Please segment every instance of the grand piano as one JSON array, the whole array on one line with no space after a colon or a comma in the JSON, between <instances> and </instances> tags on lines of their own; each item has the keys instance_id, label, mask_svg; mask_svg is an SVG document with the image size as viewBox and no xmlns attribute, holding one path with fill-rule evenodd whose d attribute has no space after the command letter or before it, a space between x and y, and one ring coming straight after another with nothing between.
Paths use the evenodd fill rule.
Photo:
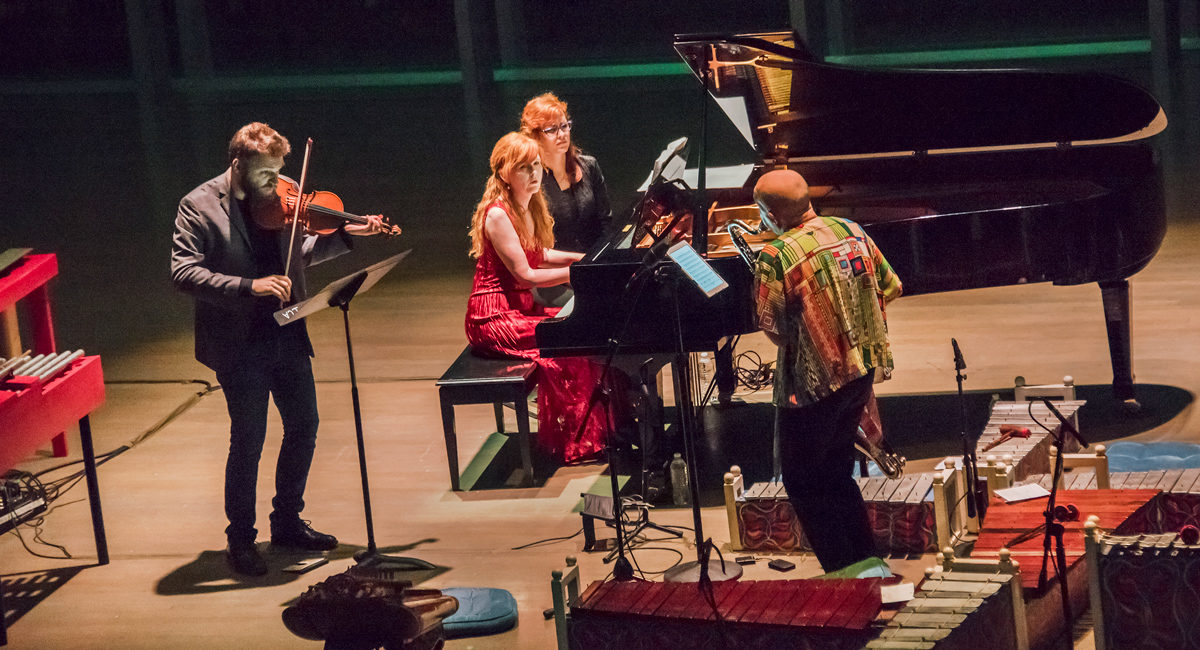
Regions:
<instances>
[{"instance_id":1,"label":"grand piano","mask_svg":"<svg viewBox=\"0 0 1200 650\"><path fill-rule=\"evenodd\" d=\"M688 351L713 350L721 337L753 331L751 277L724 228L734 220L757 224L751 191L760 173L783 166L799 171L809 181L814 205L821 214L848 217L863 225L904 281L905 295L1040 282L1068 285L1096 282L1101 287L1116 397L1136 406L1131 363L1129 277L1146 266L1158 250L1166 229L1160 165L1148 140L1166 127L1165 113L1153 96L1127 81L1096 73L1019 70L891 70L830 65L815 60L790 31L730 36L677 36L674 47L760 158L729 182L708 184L689 241L732 286L709 301L697 290L679 292L684 344ZM626 296L625 284L642 263L649 240L643 210L571 268L575 304L569 316L540 323L535 334L543 355L602 355L618 331L622 354L674 353L673 306L660 291ZM671 192L652 187L648 199L664 217L690 210Z\"/></svg>"}]
</instances>

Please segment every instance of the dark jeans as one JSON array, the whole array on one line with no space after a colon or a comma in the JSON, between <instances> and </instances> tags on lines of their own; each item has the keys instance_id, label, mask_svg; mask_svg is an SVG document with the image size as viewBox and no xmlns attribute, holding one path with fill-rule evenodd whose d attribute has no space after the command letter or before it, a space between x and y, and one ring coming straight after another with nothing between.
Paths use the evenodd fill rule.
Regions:
<instances>
[{"instance_id":1,"label":"dark jeans","mask_svg":"<svg viewBox=\"0 0 1200 650\"><path fill-rule=\"evenodd\" d=\"M872 391L872 373L847 384L831 395L810 406L779 409L783 481L791 503L822 567L827 573L877 555L864 501L852 474L855 462L854 437L866 403Z\"/></svg>"},{"instance_id":2,"label":"dark jeans","mask_svg":"<svg viewBox=\"0 0 1200 650\"><path fill-rule=\"evenodd\" d=\"M256 490L258 467L266 433L268 396L273 398L282 420L284 433L276 466L272 521L285 523L297 519L304 506L303 496L314 451L319 420L311 360L306 354L292 354L276 361L217 373L217 378L224 392L231 423L229 452L225 476L225 509L229 524L225 532L230 543L250 543L256 539Z\"/></svg>"}]
</instances>

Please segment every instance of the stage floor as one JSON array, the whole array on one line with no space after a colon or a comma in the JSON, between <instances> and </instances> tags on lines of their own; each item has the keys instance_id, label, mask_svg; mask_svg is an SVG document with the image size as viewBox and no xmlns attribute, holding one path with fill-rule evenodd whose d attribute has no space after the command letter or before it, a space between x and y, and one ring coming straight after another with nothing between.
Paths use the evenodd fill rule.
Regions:
<instances>
[{"instance_id":1,"label":"stage floor","mask_svg":"<svg viewBox=\"0 0 1200 650\"><path fill-rule=\"evenodd\" d=\"M96 562L84 487L78 484L45 518L40 538L67 547L71 559L39 558L21 547L54 557L59 550L35 543L31 529L0 537L9 643L12 648L316 647L289 634L280 612L313 583L346 569L366 540L341 314L330 309L310 319L322 422L303 515L342 541L328 565L299 576L278 571L292 559L268 554L273 571L261 579L232 579L223 559L222 479L228 427L223 397L216 392L194 399L215 377L193 360L189 303L169 290L166 262L172 214L88 204L93 186L110 184L139 190L116 162L90 170L97 184L80 183L63 198L36 184L14 198L13 213L49 215L44 222L7 221L0 243L59 253L64 272L55 288L62 349L82 347L103 358L109 400L91 419L98 454L154 433L100 467L99 478L112 563L101 567ZM380 211L400 218L406 234L390 243L372 243L309 276L313 286L412 246L419 250L351 308L377 542L385 552L422 558L441 568L420 577L424 587L479 586L509 589L518 601L520 626L501 635L448 642L448 649L549 648L554 644L554 626L541 612L551 606L550 575L569 556L579 557L585 582L608 575L600 555L581 553L580 517L572 510L603 470L602 464L560 468L538 488L450 492L435 380L465 345L462 322L471 281L464 224L483 178L433 165L415 179L399 171L427 165L428 147L417 161L399 160L354 187L393 197ZM951 336L958 340L968 363L966 389L976 395L1011 389L1018 374L1032 383L1056 383L1069 374L1093 401L1081 411L1083 433L1100 439L1199 440L1200 418L1192 404L1200 386L1200 300L1195 271L1200 225L1197 203L1195 127L1184 119L1165 145L1170 230L1151 265L1133 277L1133 361L1143 412L1133 417L1118 416L1105 388L1112 378L1098 286L1057 287L1041 284L902 298L888 309L896 377L876 387L898 430L935 448L957 442ZM115 151L69 137L47 140L37 157L28 171L20 155L0 160L0 176L28 183L52 177L50 162L66 158L71 175ZM490 407L458 407L459 454L464 468L495 428ZM690 534L635 551L638 566L649 575L695 557ZM279 433L278 417L273 411L259 484L260 540L264 540ZM723 507L703 509L703 530L728 554L729 533ZM656 523L691 527L691 511L666 507L652 512ZM893 569L915 580L933 558L893 559ZM183 191L220 171L206 164L173 182ZM773 359L773 350L762 334L745 336L739 350L754 349ZM799 556L789 579L820 572L812 556ZM20 467L34 472L60 464L45 452ZM781 578L762 561L745 571L750 579ZM1197 92L1182 93L1177 114L1195 115ZM233 119L270 112L265 106L237 106ZM60 202L73 211L70 230L55 219ZM618 178L644 177L642 166L628 161ZM607 171L618 166L618 155L599 153ZM229 135L219 123L211 133L217 146ZM914 472L932 466L934 459L911 459ZM413 141L427 142L429 133L414 125ZM71 458L78 458L78 438L71 432ZM541 539L571 537L514 551ZM341 180L360 181L349 168ZM1093 647L1085 634L1077 647ZM395 137L397 150L411 141Z\"/></svg>"},{"instance_id":2,"label":"stage floor","mask_svg":"<svg viewBox=\"0 0 1200 650\"><path fill-rule=\"evenodd\" d=\"M6 584L49 573L56 587L48 594L6 592L6 605L19 615L8 631L11 647L294 647L301 643L284 628L279 612L311 584L345 569L366 542L341 315L332 309L311 318L322 425L304 515L344 542L328 565L300 576L278 572L290 559L268 554L274 571L264 579L231 579L223 561L221 481L226 441L224 399L215 391L173 417L153 435L99 468L112 564L97 568L82 484L69 493L47 517L41 536L70 550L71 560L44 559L27 554L14 534L0 538ZM511 551L536 540L573 535L581 526L573 507L602 471L600 464L562 468L538 488L450 492L434 380L461 349L463 302L471 278L461 273L419 278L400 272L355 302L351 310L378 544L390 553L419 557L443 568L421 583L427 587L486 586L511 590L520 607L520 626L506 635L450 642L449 648L550 647L555 632L540 612L550 606L549 578L569 554L579 557L585 581L602 578L609 571L597 555L581 553L582 537ZM1099 292L1095 286L1059 287L1037 285L905 298L888 313L896 359L895 379L878 387L881 397L898 400L955 390L949 337L957 337L968 362L967 387L973 391L1008 390L1015 375L1046 384L1070 373L1081 386L1106 384L1110 374ZM1193 396L1200 387L1194 324L1200 313L1191 266L1200 226L1174 223L1157 258L1134 279L1134 356L1139 390L1153 395L1156 386L1177 388ZM92 417L98 452L128 443L173 413L204 387L187 380L215 381L213 375L191 360L191 338L185 334L146 343L127 354L104 356L109 401ZM1152 428L1133 417L1128 428L1140 440L1196 440L1197 417L1190 404ZM459 407L459 444L464 466L494 428L489 406ZM637 563L646 572L661 571L694 553L688 541L666 540L636 552ZM704 508L704 531L727 551L729 533L721 507ZM266 460L259 480L260 517L265 520L271 493L271 462ZM658 508L652 516L656 523L690 526L690 511ZM916 578L930 559L892 561L897 571ZM790 578L818 574L816 560L802 555ZM264 457L274 459L279 437L275 413ZM771 352L761 333L745 338L742 348ZM761 563L748 568L747 576L765 579L776 576ZM22 466L33 472L59 462L42 456ZM55 549L34 544L27 528L24 539L37 552L52 554ZM952 429L927 433L953 441Z\"/></svg>"}]
</instances>

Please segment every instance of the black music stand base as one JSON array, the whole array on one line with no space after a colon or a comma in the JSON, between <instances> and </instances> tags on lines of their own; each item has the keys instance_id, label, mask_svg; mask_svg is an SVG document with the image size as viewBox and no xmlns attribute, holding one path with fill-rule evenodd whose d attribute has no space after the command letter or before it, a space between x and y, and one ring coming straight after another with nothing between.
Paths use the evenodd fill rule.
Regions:
<instances>
[{"instance_id":1,"label":"black music stand base","mask_svg":"<svg viewBox=\"0 0 1200 650\"><path fill-rule=\"evenodd\" d=\"M682 538L683 534L677 530L657 524L649 520L649 515L648 510L642 509L639 517L632 530L623 534L626 550L632 550L633 545L638 543L637 539L645 529L652 529L673 537ZM618 549L614 548L603 561L607 563L611 562L619 556Z\"/></svg>"},{"instance_id":2,"label":"black music stand base","mask_svg":"<svg viewBox=\"0 0 1200 650\"><path fill-rule=\"evenodd\" d=\"M366 548L355 555L357 567L363 569L384 572L398 572L437 569L436 565L420 559L384 555Z\"/></svg>"},{"instance_id":3,"label":"black music stand base","mask_svg":"<svg viewBox=\"0 0 1200 650\"><path fill-rule=\"evenodd\" d=\"M743 573L742 566L732 561L723 562L718 559L709 559L707 566L707 571L703 571L704 565L697 561L691 561L680 564L664 573L664 582L693 583L700 582L702 575L707 573L707 579L713 582L721 582L740 578Z\"/></svg>"}]
</instances>

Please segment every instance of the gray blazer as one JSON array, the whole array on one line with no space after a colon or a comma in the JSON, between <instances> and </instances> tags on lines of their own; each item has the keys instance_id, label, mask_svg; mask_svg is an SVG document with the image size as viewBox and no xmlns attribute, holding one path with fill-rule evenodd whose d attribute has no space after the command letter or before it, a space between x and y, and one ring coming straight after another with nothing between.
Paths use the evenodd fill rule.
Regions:
<instances>
[{"instance_id":1,"label":"gray blazer","mask_svg":"<svg viewBox=\"0 0 1200 650\"><path fill-rule=\"evenodd\" d=\"M195 298L195 358L217 372L233 367L244 354L244 345L255 323L255 302L264 298L251 296L250 286L257 273L248 233L236 202L231 198L229 171L197 187L181 200L176 218L171 257L171 276L174 287ZM336 235L321 237L311 235L299 236L293 246L291 278L293 302L299 302L307 297L304 268L334 258L351 250L350 237L340 230ZM278 238L282 260L286 260L289 230L284 229ZM305 336L305 345L310 356L313 351Z\"/></svg>"}]
</instances>

